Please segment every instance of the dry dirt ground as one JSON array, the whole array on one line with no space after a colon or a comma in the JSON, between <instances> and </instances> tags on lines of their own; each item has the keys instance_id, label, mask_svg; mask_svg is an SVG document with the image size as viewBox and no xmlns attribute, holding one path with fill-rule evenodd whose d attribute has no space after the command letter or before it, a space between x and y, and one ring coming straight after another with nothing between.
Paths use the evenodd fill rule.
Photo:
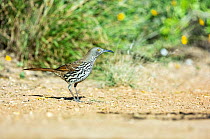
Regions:
<instances>
[{"instance_id":1,"label":"dry dirt ground","mask_svg":"<svg viewBox=\"0 0 210 139\"><path fill-rule=\"evenodd\" d=\"M22 72L22 68L17 68L15 60L9 62L4 59L5 55L1 55L0 92L0 138L59 138L63 139L68 138L159 138L210 138L210 64L209 55L205 59L197 61L179 64L180 63L169 63L168 65L154 64L146 65L140 70L145 76L139 78L139 88L122 87L107 87L101 88L98 82L88 79L78 85L80 95L85 103L78 103L73 101L67 88L67 84L58 77L39 72L26 72L26 76L23 80L18 76Z\"/></svg>"}]
</instances>

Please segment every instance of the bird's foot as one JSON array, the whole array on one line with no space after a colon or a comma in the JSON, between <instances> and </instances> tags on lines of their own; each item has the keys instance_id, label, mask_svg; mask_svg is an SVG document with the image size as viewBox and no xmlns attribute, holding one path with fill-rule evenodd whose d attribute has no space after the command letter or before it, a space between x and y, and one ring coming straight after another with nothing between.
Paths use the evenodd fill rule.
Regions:
<instances>
[{"instance_id":1,"label":"bird's foot","mask_svg":"<svg viewBox=\"0 0 210 139\"><path fill-rule=\"evenodd\" d=\"M90 100L91 103L95 102L100 103L104 103L106 101L104 101L93 99Z\"/></svg>"},{"instance_id":2,"label":"bird's foot","mask_svg":"<svg viewBox=\"0 0 210 139\"><path fill-rule=\"evenodd\" d=\"M79 103L85 102L86 101L82 101L78 98L74 98L74 102L75 101Z\"/></svg>"},{"instance_id":3,"label":"bird's foot","mask_svg":"<svg viewBox=\"0 0 210 139\"><path fill-rule=\"evenodd\" d=\"M103 101L92 99L88 101L81 101L79 97L75 97L74 100L75 102L82 103L91 104L95 102L99 103L103 103L105 101Z\"/></svg>"},{"instance_id":4,"label":"bird's foot","mask_svg":"<svg viewBox=\"0 0 210 139\"><path fill-rule=\"evenodd\" d=\"M94 102L88 101L82 101L79 99L75 99L73 100L79 103L92 104Z\"/></svg>"}]
</instances>

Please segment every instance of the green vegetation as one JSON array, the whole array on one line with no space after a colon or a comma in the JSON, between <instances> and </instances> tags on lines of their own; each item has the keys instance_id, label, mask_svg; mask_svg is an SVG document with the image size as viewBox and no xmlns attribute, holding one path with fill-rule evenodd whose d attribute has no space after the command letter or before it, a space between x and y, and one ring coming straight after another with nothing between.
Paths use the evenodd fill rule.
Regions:
<instances>
[{"instance_id":1,"label":"green vegetation","mask_svg":"<svg viewBox=\"0 0 210 139\"><path fill-rule=\"evenodd\" d=\"M155 1L149 0L82 0L75 1L71 0L0 0L0 45L1 49L5 49L9 52L15 52L20 60L26 65L30 64L45 67L53 67L79 59L91 47L97 46L117 51L120 56L129 55L133 58L129 61L133 64L133 60L148 62L161 61L180 60L185 57L182 55L171 55L166 52L175 50L178 47L185 47L189 45L200 45L204 42L210 41L210 0L177 0L165 1L159 0ZM113 80L113 74L109 73L107 75L108 80ZM112 81L111 85L115 85L117 81ZM117 58L112 62L116 62L121 58ZM159 53L162 49L165 54Z\"/></svg>"}]
</instances>

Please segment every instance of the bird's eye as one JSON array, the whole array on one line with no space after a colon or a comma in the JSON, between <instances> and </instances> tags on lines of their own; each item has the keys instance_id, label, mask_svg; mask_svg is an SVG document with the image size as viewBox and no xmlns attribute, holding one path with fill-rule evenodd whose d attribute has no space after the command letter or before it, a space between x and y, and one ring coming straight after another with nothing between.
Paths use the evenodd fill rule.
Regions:
<instances>
[{"instance_id":1,"label":"bird's eye","mask_svg":"<svg viewBox=\"0 0 210 139\"><path fill-rule=\"evenodd\" d=\"M99 49L97 49L97 51L102 51Z\"/></svg>"}]
</instances>

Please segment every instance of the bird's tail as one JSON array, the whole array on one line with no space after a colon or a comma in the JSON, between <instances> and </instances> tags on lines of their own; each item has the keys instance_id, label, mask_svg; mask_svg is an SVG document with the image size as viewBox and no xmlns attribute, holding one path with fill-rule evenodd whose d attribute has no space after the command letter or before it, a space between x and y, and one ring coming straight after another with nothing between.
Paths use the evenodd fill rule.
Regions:
<instances>
[{"instance_id":1,"label":"bird's tail","mask_svg":"<svg viewBox=\"0 0 210 139\"><path fill-rule=\"evenodd\" d=\"M50 68L30 68L26 69L23 70L27 70L38 71L44 71L55 72L55 70Z\"/></svg>"}]
</instances>

